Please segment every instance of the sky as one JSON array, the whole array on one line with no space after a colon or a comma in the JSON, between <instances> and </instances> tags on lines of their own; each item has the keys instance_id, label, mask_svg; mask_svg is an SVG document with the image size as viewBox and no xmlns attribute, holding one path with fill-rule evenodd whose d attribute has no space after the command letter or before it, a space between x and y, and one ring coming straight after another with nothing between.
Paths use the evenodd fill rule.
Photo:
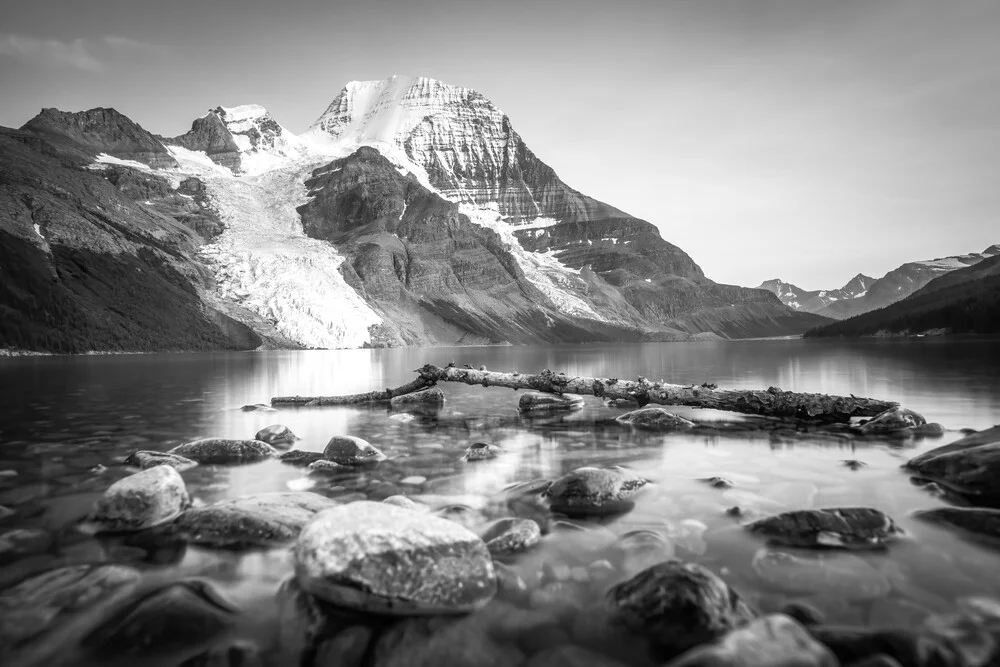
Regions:
<instances>
[{"instance_id":1,"label":"sky","mask_svg":"<svg viewBox=\"0 0 1000 667\"><path fill-rule=\"evenodd\" d=\"M258 102L293 133L306 130L348 81L386 78L393 74L426 76L477 89L506 113L529 147L571 186L657 225L666 239L686 250L715 281L754 286L775 276L810 290L838 288L859 272L878 277L904 262L983 250L1000 240L1000 6L995 0L534 0L372 0L354 1L151 0L0 0L0 125L19 127L45 106L72 111L113 106L156 134L176 136L210 108Z\"/></svg>"}]
</instances>

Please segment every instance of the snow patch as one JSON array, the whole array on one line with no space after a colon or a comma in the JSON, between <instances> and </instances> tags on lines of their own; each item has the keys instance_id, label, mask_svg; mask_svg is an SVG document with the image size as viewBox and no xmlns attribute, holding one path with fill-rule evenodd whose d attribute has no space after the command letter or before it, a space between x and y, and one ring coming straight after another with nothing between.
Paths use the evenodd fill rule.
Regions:
<instances>
[{"instance_id":1,"label":"snow patch","mask_svg":"<svg viewBox=\"0 0 1000 667\"><path fill-rule=\"evenodd\" d=\"M96 156L93 164L87 166L92 169L101 169L102 167L95 165L103 165L103 164L124 166L150 173L157 171L148 165L138 161L121 159L105 153L101 153Z\"/></svg>"},{"instance_id":2,"label":"snow patch","mask_svg":"<svg viewBox=\"0 0 1000 667\"><path fill-rule=\"evenodd\" d=\"M43 239L44 241L44 237L41 231L40 225L36 223L36 224L33 225L34 231L38 237Z\"/></svg>"}]
</instances>

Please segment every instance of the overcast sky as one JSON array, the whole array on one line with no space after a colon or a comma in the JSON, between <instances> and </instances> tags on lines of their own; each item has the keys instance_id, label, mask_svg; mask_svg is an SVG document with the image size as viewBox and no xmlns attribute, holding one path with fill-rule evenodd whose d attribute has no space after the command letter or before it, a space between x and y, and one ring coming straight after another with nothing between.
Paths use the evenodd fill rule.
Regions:
<instances>
[{"instance_id":1,"label":"overcast sky","mask_svg":"<svg viewBox=\"0 0 1000 667\"><path fill-rule=\"evenodd\" d=\"M299 1L87 0L15 2L4 0L0 29L0 124L17 127L48 105L69 111L111 105L154 132L172 136L186 131L192 120L217 105L260 103L293 132L305 131L348 80L384 78L392 74L423 75L478 89L505 111L531 148L570 185L658 225L665 238L686 250L716 281L752 285L776 276L810 289L839 287L859 271L877 277L906 261L981 250L1000 240L1000 3L993 0L600 0Z\"/></svg>"}]
</instances>

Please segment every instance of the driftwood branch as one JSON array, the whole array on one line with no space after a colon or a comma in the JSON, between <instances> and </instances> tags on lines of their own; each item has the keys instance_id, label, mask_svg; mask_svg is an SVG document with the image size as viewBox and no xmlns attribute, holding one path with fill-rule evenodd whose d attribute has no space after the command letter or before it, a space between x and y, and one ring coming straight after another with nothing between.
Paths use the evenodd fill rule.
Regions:
<instances>
[{"instance_id":1,"label":"driftwood branch","mask_svg":"<svg viewBox=\"0 0 1000 667\"><path fill-rule=\"evenodd\" d=\"M417 370L418 378L398 388L349 396L317 397L280 397L272 399L272 405L336 405L383 402L397 396L433 386L439 382L456 382L487 387L504 387L514 389L528 389L547 393L592 395L610 399L631 399L640 404L679 405L722 410L740 413L828 423L849 421L853 417L872 417L899 404L868 398L834 396L822 394L789 392L772 387L765 390L736 390L718 389L714 385L684 386L650 381L641 377L636 380L571 376L546 370L538 374L504 373L451 366L441 367L428 364Z\"/></svg>"}]
</instances>

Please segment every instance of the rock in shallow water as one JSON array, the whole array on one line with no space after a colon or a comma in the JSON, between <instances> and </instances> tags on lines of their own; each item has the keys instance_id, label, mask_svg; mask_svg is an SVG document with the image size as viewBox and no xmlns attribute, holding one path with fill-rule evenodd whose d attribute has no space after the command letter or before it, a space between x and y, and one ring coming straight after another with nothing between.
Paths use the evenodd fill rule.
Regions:
<instances>
[{"instance_id":1,"label":"rock in shallow water","mask_svg":"<svg viewBox=\"0 0 1000 667\"><path fill-rule=\"evenodd\" d=\"M304 590L335 605L368 612L388 614L435 614L464 613L484 606L496 593L496 578L491 558L485 543L475 534L454 522L377 502L359 501L321 512L301 532L295 547L296 579Z\"/></svg>"},{"instance_id":2,"label":"rock in shallow water","mask_svg":"<svg viewBox=\"0 0 1000 667\"><path fill-rule=\"evenodd\" d=\"M414 407L423 407L438 408L446 403L446 398L444 392L437 386L415 392L394 397L390 401L390 406L395 409L410 409Z\"/></svg>"},{"instance_id":3,"label":"rock in shallow water","mask_svg":"<svg viewBox=\"0 0 1000 667\"><path fill-rule=\"evenodd\" d=\"M319 460L324 460L324 456L323 452L319 452L303 450L291 450L279 454L277 458L283 463L299 467L306 467Z\"/></svg>"},{"instance_id":4,"label":"rock in shallow water","mask_svg":"<svg viewBox=\"0 0 1000 667\"><path fill-rule=\"evenodd\" d=\"M336 502L318 494L304 491L268 493L225 500L206 506L190 509L181 516L176 525L189 541L199 545L223 548L269 547L289 543L297 537L303 526L321 511L336 506Z\"/></svg>"},{"instance_id":5,"label":"rock in shallow water","mask_svg":"<svg viewBox=\"0 0 1000 667\"><path fill-rule=\"evenodd\" d=\"M921 415L908 409L896 407L880 413L857 428L858 432L863 435L882 435L905 434L909 431L927 424L926 419Z\"/></svg>"},{"instance_id":6,"label":"rock in shallow water","mask_svg":"<svg viewBox=\"0 0 1000 667\"><path fill-rule=\"evenodd\" d=\"M133 474L113 484L96 503L89 520L98 526L101 531L116 532L144 530L173 521L191 504L183 479L172 466L161 465Z\"/></svg>"},{"instance_id":7,"label":"rock in shallow water","mask_svg":"<svg viewBox=\"0 0 1000 667\"><path fill-rule=\"evenodd\" d=\"M503 453L503 449L497 445L481 442L477 442L468 447L462 457L464 460L469 462L492 459Z\"/></svg>"},{"instance_id":8,"label":"rock in shallow water","mask_svg":"<svg viewBox=\"0 0 1000 667\"><path fill-rule=\"evenodd\" d=\"M538 524L531 519L509 518L503 518L493 523L483 532L481 536L491 554L495 556L504 556L524 551L538 544L541 539L541 532Z\"/></svg>"},{"instance_id":9,"label":"rock in shallow water","mask_svg":"<svg viewBox=\"0 0 1000 667\"><path fill-rule=\"evenodd\" d=\"M912 471L922 478L937 482L958 492L969 496L984 504L1000 508L1000 486L996 483L1000 478L1000 425L981 432L975 433L952 443L933 449L910 460L904 467Z\"/></svg>"},{"instance_id":10,"label":"rock in shallow water","mask_svg":"<svg viewBox=\"0 0 1000 667\"><path fill-rule=\"evenodd\" d=\"M529 392L521 395L519 400L518 407L519 412L532 414L539 413L566 412L582 409L584 402L583 397L572 394L554 394L538 392Z\"/></svg>"},{"instance_id":11,"label":"rock in shallow water","mask_svg":"<svg viewBox=\"0 0 1000 667\"><path fill-rule=\"evenodd\" d=\"M827 647L813 638L798 622L783 614L775 614L758 619L743 627L733 630L712 644L694 648L670 663L668 667L839 667L840 663Z\"/></svg>"},{"instance_id":12,"label":"rock in shallow water","mask_svg":"<svg viewBox=\"0 0 1000 667\"><path fill-rule=\"evenodd\" d=\"M286 449L292 445L298 438L287 426L280 424L274 424L266 427L257 432L255 436L255 440L267 443L273 446Z\"/></svg>"},{"instance_id":13,"label":"rock in shallow water","mask_svg":"<svg viewBox=\"0 0 1000 667\"><path fill-rule=\"evenodd\" d=\"M333 436L324 450L324 457L329 460L345 466L356 466L372 464L384 461L387 457L370 443L360 438L351 436Z\"/></svg>"},{"instance_id":14,"label":"rock in shallow water","mask_svg":"<svg viewBox=\"0 0 1000 667\"><path fill-rule=\"evenodd\" d=\"M167 453L178 455L205 464L233 464L250 463L263 460L277 455L277 451L267 443L256 440L246 440L215 438L206 438L179 445Z\"/></svg>"},{"instance_id":15,"label":"rock in shallow water","mask_svg":"<svg viewBox=\"0 0 1000 667\"><path fill-rule=\"evenodd\" d=\"M756 618L756 613L738 594L712 572L697 564L671 560L649 567L629 580L610 588L604 604L612 622L650 640L659 650L661 659L671 658L693 647L713 640L733 629L741 626Z\"/></svg>"},{"instance_id":16,"label":"rock in shallow water","mask_svg":"<svg viewBox=\"0 0 1000 667\"><path fill-rule=\"evenodd\" d=\"M165 465L172 467L180 472L198 466L197 462L187 458L165 452L143 450L132 453L122 464L128 466L137 467L145 470L156 466Z\"/></svg>"},{"instance_id":17,"label":"rock in shallow water","mask_svg":"<svg viewBox=\"0 0 1000 667\"><path fill-rule=\"evenodd\" d=\"M878 510L867 508L832 508L825 509L792 511L761 519L746 525L748 531L768 538L773 543L801 547L828 547L852 549L881 549L887 541L898 535L900 531L890 517Z\"/></svg>"},{"instance_id":18,"label":"rock in shallow water","mask_svg":"<svg viewBox=\"0 0 1000 667\"><path fill-rule=\"evenodd\" d=\"M553 482L543 494L549 500L552 510L570 516L601 515L614 514L630 510L634 505L633 498L650 482L633 471L617 466L609 468L586 467L577 469Z\"/></svg>"},{"instance_id":19,"label":"rock in shallow water","mask_svg":"<svg viewBox=\"0 0 1000 667\"><path fill-rule=\"evenodd\" d=\"M891 585L887 578L862 559L845 552L830 552L811 554L807 552L796 554L768 549L760 549L752 560L752 568L762 583L775 590L794 595L814 595L827 600L870 600L885 596L891 591Z\"/></svg>"},{"instance_id":20,"label":"rock in shallow water","mask_svg":"<svg viewBox=\"0 0 1000 667\"><path fill-rule=\"evenodd\" d=\"M618 416L616 421L639 429L661 431L686 430L695 427L694 422L675 415L660 407L646 407Z\"/></svg>"},{"instance_id":21,"label":"rock in shallow water","mask_svg":"<svg viewBox=\"0 0 1000 667\"><path fill-rule=\"evenodd\" d=\"M973 539L996 546L1000 546L1000 510L979 508L939 507L931 509L918 511L913 514L914 518L944 526L957 529Z\"/></svg>"}]
</instances>

